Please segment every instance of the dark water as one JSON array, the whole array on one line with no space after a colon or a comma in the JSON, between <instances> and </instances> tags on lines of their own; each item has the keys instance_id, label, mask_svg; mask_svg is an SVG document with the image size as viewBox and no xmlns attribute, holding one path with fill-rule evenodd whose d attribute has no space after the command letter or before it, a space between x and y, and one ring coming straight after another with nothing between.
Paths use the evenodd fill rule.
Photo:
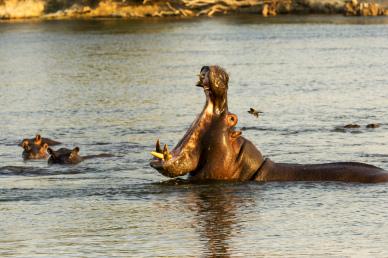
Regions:
<instances>
[{"instance_id":1,"label":"dark water","mask_svg":"<svg viewBox=\"0 0 388 258\"><path fill-rule=\"evenodd\" d=\"M157 20L34 21L0 24L0 233L0 256L79 256L83 257L204 256L388 256L388 188L387 184L371 185L335 183L222 183L195 185L168 180L149 167L149 153L158 137L171 148L182 136L204 103L204 93L194 85L201 65L218 64L230 71L229 108L239 116L239 126L245 136L276 162L318 163L341 160L365 162L388 169L388 19L329 17L321 16L266 19L252 16L185 20ZM79 146L83 155L110 153L116 155L111 158L89 160L71 167L47 166L45 161L22 162L18 141L36 134L62 141L67 148ZM362 128L340 132L335 127L357 122ZM246 112L252 106L265 112L258 120ZM367 123L381 123L380 129L365 129Z\"/></svg>"}]
</instances>

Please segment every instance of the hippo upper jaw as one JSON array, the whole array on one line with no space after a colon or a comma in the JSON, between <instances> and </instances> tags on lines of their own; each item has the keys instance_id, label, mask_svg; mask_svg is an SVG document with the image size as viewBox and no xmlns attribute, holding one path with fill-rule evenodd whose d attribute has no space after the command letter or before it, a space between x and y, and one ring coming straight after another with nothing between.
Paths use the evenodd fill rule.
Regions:
<instances>
[{"instance_id":1,"label":"hippo upper jaw","mask_svg":"<svg viewBox=\"0 0 388 258\"><path fill-rule=\"evenodd\" d=\"M203 66L199 75L199 80L196 86L203 88L207 99L213 103L214 108L213 113L217 115L228 112L227 97L228 84L229 78L227 73L221 68L217 66Z\"/></svg>"}]
</instances>

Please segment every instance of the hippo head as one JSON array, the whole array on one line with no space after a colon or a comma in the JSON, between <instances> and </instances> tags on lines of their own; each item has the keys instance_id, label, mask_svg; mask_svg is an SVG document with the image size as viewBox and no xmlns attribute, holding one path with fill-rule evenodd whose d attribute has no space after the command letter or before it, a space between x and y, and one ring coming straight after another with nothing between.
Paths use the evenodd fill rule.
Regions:
<instances>
[{"instance_id":1,"label":"hippo head","mask_svg":"<svg viewBox=\"0 0 388 258\"><path fill-rule=\"evenodd\" d=\"M201 113L188 129L186 133L173 150L170 153L166 144L162 150L158 139L156 145L156 149L152 154L156 157L151 160L150 165L164 175L170 177L182 176L189 173L191 180L248 180L253 177L263 162L263 158L261 154L252 143L241 136L241 132L234 129L238 121L237 115L228 112L227 99L227 94L229 77L225 70L217 66L204 66L201 70L199 76L198 86L203 88L206 98L206 103Z\"/></svg>"},{"instance_id":2,"label":"hippo head","mask_svg":"<svg viewBox=\"0 0 388 258\"><path fill-rule=\"evenodd\" d=\"M43 143L41 137L38 133L34 139L24 139L21 144L21 146L24 150L22 154L24 160L33 159L44 159L48 157L47 153L48 145L47 143Z\"/></svg>"},{"instance_id":3,"label":"hippo head","mask_svg":"<svg viewBox=\"0 0 388 258\"><path fill-rule=\"evenodd\" d=\"M56 151L50 148L47 150L50 155L48 162L48 164L76 164L82 161L82 157L78 154L80 149L78 148L80 147L76 147L73 149L61 148Z\"/></svg>"}]
</instances>

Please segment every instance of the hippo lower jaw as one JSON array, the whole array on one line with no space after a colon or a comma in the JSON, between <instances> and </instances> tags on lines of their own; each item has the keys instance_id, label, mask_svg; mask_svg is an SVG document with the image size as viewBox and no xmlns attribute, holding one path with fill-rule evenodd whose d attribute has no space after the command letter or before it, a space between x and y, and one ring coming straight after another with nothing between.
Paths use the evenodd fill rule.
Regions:
<instances>
[{"instance_id":1,"label":"hippo lower jaw","mask_svg":"<svg viewBox=\"0 0 388 258\"><path fill-rule=\"evenodd\" d=\"M205 129L208 128L213 118L213 110L214 106L210 100L206 88L205 93L207 97L207 100L202 112L192 124L182 139L181 139L173 150L170 153L166 144L162 150L158 139L156 143L155 152L150 153L156 157L150 161L150 166L157 170L162 174L168 177L176 177L185 175L196 170L198 166L201 149L201 139L205 133Z\"/></svg>"},{"instance_id":2,"label":"hippo lower jaw","mask_svg":"<svg viewBox=\"0 0 388 258\"><path fill-rule=\"evenodd\" d=\"M155 159L150 162L151 167L152 167L157 170L162 174L165 176L169 177L174 178L174 177L183 176L189 173L193 170L193 166L195 171L195 169L196 165L191 158L186 155L183 154L178 156L173 156L172 158L168 160L160 159Z\"/></svg>"}]
</instances>

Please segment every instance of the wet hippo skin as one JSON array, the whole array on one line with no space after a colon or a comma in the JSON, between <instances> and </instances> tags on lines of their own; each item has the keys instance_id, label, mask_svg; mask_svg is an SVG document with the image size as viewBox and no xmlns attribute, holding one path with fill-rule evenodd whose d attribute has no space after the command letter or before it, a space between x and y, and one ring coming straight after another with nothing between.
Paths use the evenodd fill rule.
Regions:
<instances>
[{"instance_id":1,"label":"wet hippo skin","mask_svg":"<svg viewBox=\"0 0 388 258\"><path fill-rule=\"evenodd\" d=\"M158 140L156 144L156 149L152 153L155 157L151 160L150 165L162 174L168 177L175 177L189 174L188 179L193 181L212 180L222 180L245 181L249 180L264 181L337 181L371 183L388 182L388 172L380 168L371 165L355 162L341 162L321 164L296 164L276 163L268 158L264 158L259 150L248 140L241 136L241 132L234 129L238 121L237 116L228 111L227 95L229 76L223 69L217 66L203 66L200 72L198 86L203 88L206 98L206 102L202 111L173 150L169 152L167 145L162 149Z\"/></svg>"},{"instance_id":2,"label":"wet hippo skin","mask_svg":"<svg viewBox=\"0 0 388 258\"><path fill-rule=\"evenodd\" d=\"M55 164L68 165L77 164L87 159L97 158L112 157L114 156L110 154L104 154L106 153L101 154L84 156L80 156L79 153L80 150L79 147L72 148L74 149L61 148L57 150L56 151L51 148L48 148L47 151L50 155L49 159L48 160L48 164Z\"/></svg>"},{"instance_id":3,"label":"wet hippo skin","mask_svg":"<svg viewBox=\"0 0 388 258\"><path fill-rule=\"evenodd\" d=\"M46 159L48 158L47 151L48 147L52 145L60 144L60 142L55 141L48 138L43 138L38 134L34 137L36 138L28 139L23 139L23 141L19 144L24 150L22 154L22 156L24 160L35 159Z\"/></svg>"}]
</instances>

